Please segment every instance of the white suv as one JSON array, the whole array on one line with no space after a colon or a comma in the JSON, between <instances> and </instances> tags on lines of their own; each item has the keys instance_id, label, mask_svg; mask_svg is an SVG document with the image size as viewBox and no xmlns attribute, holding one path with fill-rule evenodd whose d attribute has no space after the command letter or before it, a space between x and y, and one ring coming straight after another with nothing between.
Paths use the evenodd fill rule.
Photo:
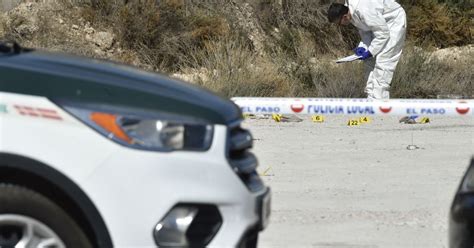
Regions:
<instances>
[{"instance_id":1,"label":"white suv","mask_svg":"<svg viewBox=\"0 0 474 248\"><path fill-rule=\"evenodd\" d=\"M157 246L188 247L256 247L258 234L267 224L270 212L270 192L256 173L257 160L249 150L252 146L252 138L249 132L240 127L241 113L237 106L206 91L160 75L143 72L129 67L82 58L76 58L24 49L15 44L0 42L0 247L153 247Z\"/></svg>"}]
</instances>

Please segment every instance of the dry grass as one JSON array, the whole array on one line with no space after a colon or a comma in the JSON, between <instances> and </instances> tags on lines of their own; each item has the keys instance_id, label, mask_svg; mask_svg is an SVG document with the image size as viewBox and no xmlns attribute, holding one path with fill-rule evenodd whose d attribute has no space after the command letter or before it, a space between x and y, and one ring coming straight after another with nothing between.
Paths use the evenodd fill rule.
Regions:
<instances>
[{"instance_id":1,"label":"dry grass","mask_svg":"<svg viewBox=\"0 0 474 248\"><path fill-rule=\"evenodd\" d=\"M392 82L392 97L399 98L435 98L439 95L456 95L468 98L474 96L474 73L472 70L472 65L474 62L474 54L471 49L466 56L467 61L458 61L452 60L448 63L432 56L428 53L419 48L408 46L404 53L398 67L394 78Z\"/></svg>"},{"instance_id":2,"label":"dry grass","mask_svg":"<svg viewBox=\"0 0 474 248\"><path fill-rule=\"evenodd\" d=\"M117 58L126 63L130 63L138 59L143 68L169 73L199 74L195 82L224 96L289 96L312 97L364 97L363 65L359 62L337 65L333 62L336 58L349 54L358 41L357 31L352 27L341 28L327 22L325 12L331 1L323 0L252 0L218 1L152 0L56 0L63 9L54 9L38 15L38 30L22 32L21 25L29 20L23 16L11 16L8 24L0 19L1 29L4 36L28 44L91 56L98 56L82 43L80 39L58 30L56 20L49 17L60 13L75 20L83 19L97 30L106 30L114 33L116 40L115 45L128 52L119 54ZM392 97L413 98L435 97L439 94L466 94L473 91L472 54L468 62L452 61L448 62L431 58L424 52L413 46L440 47L473 43L472 6L469 1L455 1L445 0L446 4L439 4L434 0L401 0L408 13L409 31L408 38L411 42L403 56L392 84ZM234 3L241 4L245 2L253 7L259 30L264 34L264 53L260 53L250 37L252 33L239 23Z\"/></svg>"},{"instance_id":3,"label":"dry grass","mask_svg":"<svg viewBox=\"0 0 474 248\"><path fill-rule=\"evenodd\" d=\"M473 10L473 3L469 4L468 1L442 1L446 4L441 4L436 0L421 0L414 3L410 1L404 1L408 14L408 36L416 45L431 46L442 48L453 46L460 46L474 43L473 36L474 29Z\"/></svg>"},{"instance_id":4,"label":"dry grass","mask_svg":"<svg viewBox=\"0 0 474 248\"><path fill-rule=\"evenodd\" d=\"M127 1L105 0L89 0L93 2L80 4L84 18L96 26L113 26L113 30L117 35L117 40L124 48L136 51L142 61L145 61L152 69L168 72L176 71L181 59L186 56L188 47L201 49L206 40L228 36L231 29L226 19L216 12L212 13L182 0L166 0L158 2L154 0Z\"/></svg>"},{"instance_id":5,"label":"dry grass","mask_svg":"<svg viewBox=\"0 0 474 248\"><path fill-rule=\"evenodd\" d=\"M276 27L282 32L275 36L277 43L276 45L280 47L291 55L294 47L294 34L298 32L304 32L310 35L314 48L318 54L335 54L335 51L341 49L351 49L357 42L357 33L354 28L342 27L332 24L327 21L326 12L330 1L314 0L283 0L280 5L279 1L267 0L259 0L254 3L261 25L271 34Z\"/></svg>"},{"instance_id":6,"label":"dry grass","mask_svg":"<svg viewBox=\"0 0 474 248\"><path fill-rule=\"evenodd\" d=\"M285 96L289 94L294 94L291 83L291 80L285 73L278 71L278 67L270 61L259 57L245 43L241 42L237 39L226 39L206 42L203 49L194 50L186 60L181 67L182 71L190 71L190 68L205 68L204 73L205 80L198 80L197 84L214 91L224 96Z\"/></svg>"},{"instance_id":7,"label":"dry grass","mask_svg":"<svg viewBox=\"0 0 474 248\"><path fill-rule=\"evenodd\" d=\"M287 75L291 78L294 90L292 94L288 94L285 96L316 97L360 97L363 93L363 88L360 82L362 79L362 69L361 65L356 63L352 64L337 65L333 62L338 55L323 55L318 52L316 42L311 38L311 34L304 32L295 32L293 38L292 56L289 56L287 50L273 50L271 60Z\"/></svg>"},{"instance_id":8,"label":"dry grass","mask_svg":"<svg viewBox=\"0 0 474 248\"><path fill-rule=\"evenodd\" d=\"M205 76L198 79L196 83L227 97L238 96L274 96L297 97L349 97L354 98L365 97L364 89L365 83L363 76L363 62L358 62L335 64L333 56L324 56L312 57L315 53L309 43L301 42L295 48L297 56L294 60L289 61L285 52L275 51L268 57L260 57L255 55L250 48L235 40L208 42L204 50L196 50L190 53L189 60L181 67L181 71L193 73L200 70ZM455 61L448 63L431 56L425 51L412 45L408 45L395 74L392 84L391 94L395 98L435 98L439 95L455 95L467 97L471 97L474 93L473 83L474 75L470 68L474 61L474 56L470 55L467 61Z\"/></svg>"},{"instance_id":9,"label":"dry grass","mask_svg":"<svg viewBox=\"0 0 474 248\"><path fill-rule=\"evenodd\" d=\"M215 40L207 42L204 49L197 49L191 52L179 70L186 73L199 74L195 82L224 96L282 96L287 97L291 96L310 97L362 97L365 85L361 84L362 76L362 65L359 63L336 65L331 57L326 56L318 58L314 57L315 53L314 47L304 38L304 34L300 34L295 49L295 60L288 60L288 56L284 51L276 50L266 57L261 57L255 54L248 45L236 39Z\"/></svg>"}]
</instances>

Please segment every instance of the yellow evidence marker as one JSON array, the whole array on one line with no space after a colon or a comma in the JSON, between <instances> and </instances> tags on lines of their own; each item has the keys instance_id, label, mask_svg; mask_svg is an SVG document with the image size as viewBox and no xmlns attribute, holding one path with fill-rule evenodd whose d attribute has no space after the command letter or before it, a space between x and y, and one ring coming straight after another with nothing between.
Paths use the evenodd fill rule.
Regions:
<instances>
[{"instance_id":1,"label":"yellow evidence marker","mask_svg":"<svg viewBox=\"0 0 474 248\"><path fill-rule=\"evenodd\" d=\"M365 117L360 117L359 122L363 124L370 124L372 121L370 117L364 116Z\"/></svg>"},{"instance_id":2,"label":"yellow evidence marker","mask_svg":"<svg viewBox=\"0 0 474 248\"><path fill-rule=\"evenodd\" d=\"M323 123L325 120L324 116L320 115L313 115L312 117L312 121L318 123Z\"/></svg>"},{"instance_id":3,"label":"yellow evidence marker","mask_svg":"<svg viewBox=\"0 0 474 248\"><path fill-rule=\"evenodd\" d=\"M276 121L277 122L281 122L282 118L282 115L280 114L272 114L272 119Z\"/></svg>"},{"instance_id":4,"label":"yellow evidence marker","mask_svg":"<svg viewBox=\"0 0 474 248\"><path fill-rule=\"evenodd\" d=\"M423 117L420 121L419 123L422 124L426 124L430 123L430 119L427 117Z\"/></svg>"},{"instance_id":5,"label":"yellow evidence marker","mask_svg":"<svg viewBox=\"0 0 474 248\"><path fill-rule=\"evenodd\" d=\"M269 174L267 174L271 169L272 171L272 166L269 166L268 168L263 171L265 172L260 173L260 176L266 176Z\"/></svg>"},{"instance_id":6,"label":"yellow evidence marker","mask_svg":"<svg viewBox=\"0 0 474 248\"><path fill-rule=\"evenodd\" d=\"M244 119L251 118L251 119L256 117L254 116L256 115L248 113L244 113L243 116Z\"/></svg>"},{"instance_id":7,"label":"yellow evidence marker","mask_svg":"<svg viewBox=\"0 0 474 248\"><path fill-rule=\"evenodd\" d=\"M352 119L348 121L347 125L350 126L360 126L360 120L356 119Z\"/></svg>"}]
</instances>

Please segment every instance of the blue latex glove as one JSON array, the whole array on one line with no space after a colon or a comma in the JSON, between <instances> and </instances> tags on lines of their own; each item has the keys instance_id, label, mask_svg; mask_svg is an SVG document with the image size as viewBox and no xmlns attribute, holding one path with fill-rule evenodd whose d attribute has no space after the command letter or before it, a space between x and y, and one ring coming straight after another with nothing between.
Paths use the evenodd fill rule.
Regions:
<instances>
[{"instance_id":1,"label":"blue latex glove","mask_svg":"<svg viewBox=\"0 0 474 248\"><path fill-rule=\"evenodd\" d=\"M365 51L366 53L366 49L363 47L356 47L358 48L354 49L355 54L358 56L362 56Z\"/></svg>"},{"instance_id":2,"label":"blue latex glove","mask_svg":"<svg viewBox=\"0 0 474 248\"><path fill-rule=\"evenodd\" d=\"M360 60L365 60L372 57L372 53L371 55L370 51L366 50L365 52L358 56L361 56Z\"/></svg>"}]
</instances>

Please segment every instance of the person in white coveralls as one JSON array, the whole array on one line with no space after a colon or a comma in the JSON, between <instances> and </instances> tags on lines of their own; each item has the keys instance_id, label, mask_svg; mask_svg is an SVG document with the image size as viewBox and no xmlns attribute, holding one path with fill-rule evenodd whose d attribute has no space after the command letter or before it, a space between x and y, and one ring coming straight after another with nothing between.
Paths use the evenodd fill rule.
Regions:
<instances>
[{"instance_id":1,"label":"person in white coveralls","mask_svg":"<svg viewBox=\"0 0 474 248\"><path fill-rule=\"evenodd\" d=\"M346 0L345 4L334 3L329 7L328 14L328 20L333 23L337 23L341 25L347 25L351 23L358 28L361 37L361 41L359 45L355 50L356 55L361 57L360 59L365 61L366 69L366 77L367 83L365 91L370 99L389 99L389 91L394 72L401 56L404 45L406 34L406 13L399 3L394 0Z\"/></svg>"}]
</instances>

